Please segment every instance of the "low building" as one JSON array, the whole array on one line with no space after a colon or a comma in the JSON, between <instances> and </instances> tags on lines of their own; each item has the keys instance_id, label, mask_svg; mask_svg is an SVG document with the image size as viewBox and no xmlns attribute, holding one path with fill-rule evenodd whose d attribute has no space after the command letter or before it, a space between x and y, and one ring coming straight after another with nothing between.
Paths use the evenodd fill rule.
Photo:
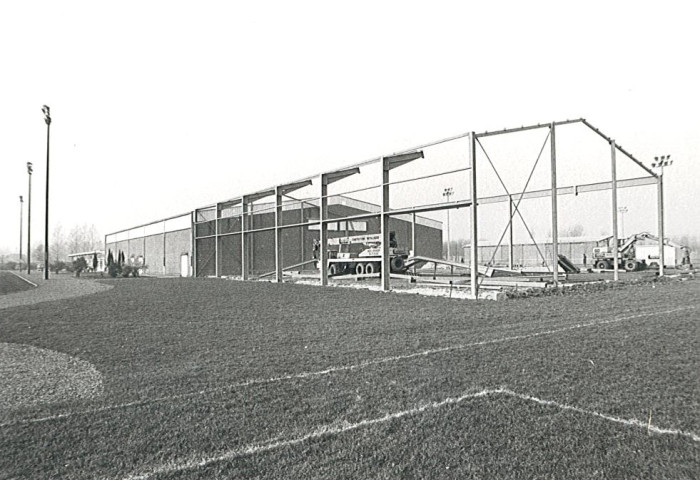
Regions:
<instances>
[{"instance_id":1,"label":"low building","mask_svg":"<svg viewBox=\"0 0 700 480\"><path fill-rule=\"evenodd\" d=\"M240 205L228 205L224 202L213 206L201 208L188 213L108 234L105 238L105 247L116 258L122 251L127 264L144 265L143 274L159 276L237 276L242 274L241 229L242 209ZM285 268L313 260L313 246L320 238L318 199L294 202L286 202L282 209L282 225L298 225L282 230L282 263ZM275 270L275 211L273 203L254 203L246 213L246 238L249 273L256 275L267 274ZM328 223L328 239L345 236L380 233L379 206L347 197L338 196L329 199L330 218L338 218L337 222ZM414 237L416 253L424 256L440 258L442 254L442 223L425 217L406 215L392 218L389 225L400 247L409 251ZM376 211L378 215L359 219L346 218L365 214ZM299 269L314 267L309 265L300 265Z\"/></svg>"},{"instance_id":2,"label":"low building","mask_svg":"<svg viewBox=\"0 0 700 480\"><path fill-rule=\"evenodd\" d=\"M105 258L104 251L100 250L93 250L95 251L82 252L69 254L68 258L70 262L74 262L80 258L84 258L88 267L88 271L104 272L106 268L106 262ZM95 258L96 260L96 267L95 264Z\"/></svg>"}]
</instances>

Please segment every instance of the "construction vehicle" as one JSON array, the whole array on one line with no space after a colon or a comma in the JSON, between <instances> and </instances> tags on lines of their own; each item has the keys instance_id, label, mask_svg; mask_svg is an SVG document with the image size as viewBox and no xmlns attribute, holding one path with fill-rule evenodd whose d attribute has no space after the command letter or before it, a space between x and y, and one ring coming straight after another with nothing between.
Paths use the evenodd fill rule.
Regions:
<instances>
[{"instance_id":1,"label":"construction vehicle","mask_svg":"<svg viewBox=\"0 0 700 480\"><path fill-rule=\"evenodd\" d=\"M618 252L619 267L627 271L634 271L643 269L655 263L658 267L658 246L654 245L645 246L641 245L636 245L638 242L646 240L658 242L658 237L646 232L642 232L631 236L626 239L620 239L619 243ZM594 247L592 260L595 268L602 269L612 269L614 265L613 246ZM687 247L683 247L667 239L664 242L666 251L668 246L673 249L678 248L687 250ZM676 264L675 253L672 257L668 255L665 263ZM654 254L650 255L645 252L651 250ZM643 249L644 255L638 255Z\"/></svg>"},{"instance_id":2,"label":"construction vehicle","mask_svg":"<svg viewBox=\"0 0 700 480\"><path fill-rule=\"evenodd\" d=\"M357 275L381 273L381 234L370 234L333 238L328 240L328 263L327 267L329 276L352 274ZM394 232L390 232L390 246L389 251L390 257L391 273L405 273L407 269L406 264L409 254L398 248Z\"/></svg>"}]
</instances>

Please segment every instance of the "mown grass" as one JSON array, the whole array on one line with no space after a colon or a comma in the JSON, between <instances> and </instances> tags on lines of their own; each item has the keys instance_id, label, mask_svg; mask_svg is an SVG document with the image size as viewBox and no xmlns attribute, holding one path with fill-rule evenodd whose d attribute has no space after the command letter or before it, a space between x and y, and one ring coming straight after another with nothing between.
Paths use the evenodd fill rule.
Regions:
<instances>
[{"instance_id":1,"label":"mown grass","mask_svg":"<svg viewBox=\"0 0 700 480\"><path fill-rule=\"evenodd\" d=\"M0 295L14 293L34 288L33 286L23 280L12 273L8 271L0 271Z\"/></svg>"},{"instance_id":2,"label":"mown grass","mask_svg":"<svg viewBox=\"0 0 700 480\"><path fill-rule=\"evenodd\" d=\"M503 395L475 398L368 426L293 442L322 428L349 425L485 389L499 387L620 418L646 421L651 411L652 425L699 433L698 285L694 281L632 286L586 295L522 299L505 302L473 302L298 285L167 279L106 279L117 288L97 295L4 310L0 318L0 341L29 344L62 352L91 362L105 375L103 398L0 411L1 478L119 478L169 465L175 467L151 478L692 478L700 465L697 442L684 436L655 434L592 416ZM310 376L271 380L277 377L353 365L358 366ZM270 440L284 445L251 454L239 454L245 447L269 445ZM36 422L20 421L67 413L66 417ZM226 459L195 466L192 461L220 456ZM615 323L574 327L617 318L627 318ZM362 361L400 356L360 367Z\"/></svg>"}]
</instances>

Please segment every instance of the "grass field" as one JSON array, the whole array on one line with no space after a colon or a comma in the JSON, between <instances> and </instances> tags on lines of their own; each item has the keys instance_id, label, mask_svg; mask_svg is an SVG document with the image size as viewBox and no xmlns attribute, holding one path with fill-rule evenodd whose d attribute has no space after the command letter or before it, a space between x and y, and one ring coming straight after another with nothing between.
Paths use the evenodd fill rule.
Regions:
<instances>
[{"instance_id":1,"label":"grass field","mask_svg":"<svg viewBox=\"0 0 700 480\"><path fill-rule=\"evenodd\" d=\"M700 468L700 284L696 281L654 283L585 294L491 302L476 302L336 288L200 279L141 279L104 279L113 289L92 295L0 310L0 344L32 346L20 358L5 354L6 386L18 400L0 406L0 478L199 478L697 478ZM22 382L32 381L33 352L54 352L66 359L66 373L90 364L100 376L92 394L77 394L70 388L46 402L22 401Z\"/></svg>"},{"instance_id":2,"label":"grass field","mask_svg":"<svg viewBox=\"0 0 700 480\"><path fill-rule=\"evenodd\" d=\"M32 289L34 287L14 273L9 271L0 271L0 295L3 295Z\"/></svg>"}]
</instances>

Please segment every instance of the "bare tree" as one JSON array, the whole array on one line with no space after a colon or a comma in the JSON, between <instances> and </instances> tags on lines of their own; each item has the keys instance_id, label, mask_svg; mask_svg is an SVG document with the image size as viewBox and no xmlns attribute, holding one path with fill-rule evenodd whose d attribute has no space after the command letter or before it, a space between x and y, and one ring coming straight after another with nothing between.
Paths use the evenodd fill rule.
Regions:
<instances>
[{"instance_id":1,"label":"bare tree","mask_svg":"<svg viewBox=\"0 0 700 480\"><path fill-rule=\"evenodd\" d=\"M584 230L585 232L583 225L580 224L576 224L566 229L562 232L562 236L569 237L582 237L584 234Z\"/></svg>"},{"instance_id":2,"label":"bare tree","mask_svg":"<svg viewBox=\"0 0 700 480\"><path fill-rule=\"evenodd\" d=\"M69 252L68 251L67 243L62 224L60 223L55 224L52 233L51 246L51 255L55 261L65 261Z\"/></svg>"},{"instance_id":3,"label":"bare tree","mask_svg":"<svg viewBox=\"0 0 700 480\"><path fill-rule=\"evenodd\" d=\"M94 224L81 224L73 227L70 232L68 238L68 247L71 253L77 253L96 250L101 246L101 238L99 233Z\"/></svg>"}]
</instances>

